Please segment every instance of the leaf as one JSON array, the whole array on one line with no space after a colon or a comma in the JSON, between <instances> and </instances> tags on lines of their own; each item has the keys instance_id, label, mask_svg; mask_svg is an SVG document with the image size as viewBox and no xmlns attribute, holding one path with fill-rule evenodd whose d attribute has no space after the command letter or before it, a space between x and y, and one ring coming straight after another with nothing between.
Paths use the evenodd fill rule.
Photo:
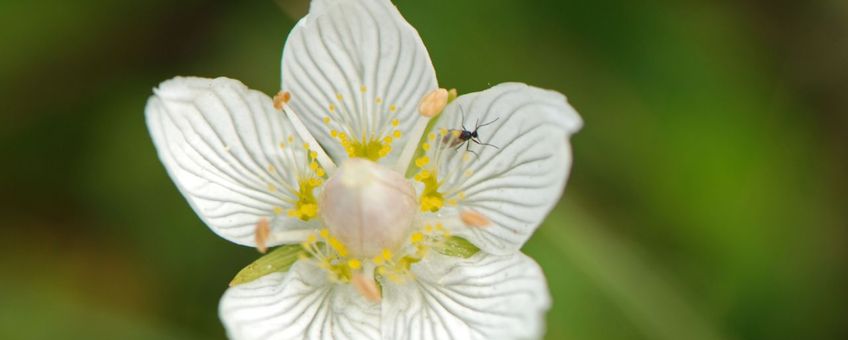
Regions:
<instances>
[{"instance_id":1,"label":"leaf","mask_svg":"<svg viewBox=\"0 0 848 340\"><path fill-rule=\"evenodd\" d=\"M230 283L231 287L250 282L268 274L275 272L282 272L287 271L298 258L302 251L301 245L286 245L277 248L265 255L261 257L241 270Z\"/></svg>"}]
</instances>

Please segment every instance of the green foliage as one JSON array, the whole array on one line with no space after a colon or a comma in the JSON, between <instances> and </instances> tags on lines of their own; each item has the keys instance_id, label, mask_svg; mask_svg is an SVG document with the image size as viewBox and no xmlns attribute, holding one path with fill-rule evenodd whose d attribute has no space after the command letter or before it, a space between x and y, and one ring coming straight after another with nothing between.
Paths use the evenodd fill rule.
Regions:
<instances>
[{"instance_id":1,"label":"green foliage","mask_svg":"<svg viewBox=\"0 0 848 340\"><path fill-rule=\"evenodd\" d=\"M300 245L285 245L274 249L239 271L230 283L230 286L235 286L241 284L250 282L268 274L275 272L280 272L287 271L291 266L299 257L303 251Z\"/></svg>"}]
</instances>

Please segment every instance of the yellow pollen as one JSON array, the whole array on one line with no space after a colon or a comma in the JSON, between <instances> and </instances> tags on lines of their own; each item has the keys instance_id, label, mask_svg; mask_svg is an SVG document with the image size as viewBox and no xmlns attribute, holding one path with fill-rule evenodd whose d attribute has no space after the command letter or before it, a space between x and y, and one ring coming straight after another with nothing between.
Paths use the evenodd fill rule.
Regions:
<instances>
[{"instance_id":1,"label":"yellow pollen","mask_svg":"<svg viewBox=\"0 0 848 340\"><path fill-rule=\"evenodd\" d=\"M386 261L380 256L375 256L372 260L373 263L374 261L374 264L378 265L378 266L383 264Z\"/></svg>"},{"instance_id":2,"label":"yellow pollen","mask_svg":"<svg viewBox=\"0 0 848 340\"><path fill-rule=\"evenodd\" d=\"M428 161L430 161L428 156L424 155L416 159L415 163L417 167L422 168L430 162Z\"/></svg>"},{"instance_id":3,"label":"yellow pollen","mask_svg":"<svg viewBox=\"0 0 848 340\"><path fill-rule=\"evenodd\" d=\"M336 105L332 103L331 102L328 106L328 109L330 113L335 112L336 108Z\"/></svg>"},{"instance_id":4,"label":"yellow pollen","mask_svg":"<svg viewBox=\"0 0 848 340\"><path fill-rule=\"evenodd\" d=\"M330 117L325 117L324 116L323 121L325 124L329 124L331 120Z\"/></svg>"},{"instance_id":5,"label":"yellow pollen","mask_svg":"<svg viewBox=\"0 0 848 340\"><path fill-rule=\"evenodd\" d=\"M361 263L359 260L355 259L350 259L348 262L348 266L352 269L358 269L361 267Z\"/></svg>"},{"instance_id":6,"label":"yellow pollen","mask_svg":"<svg viewBox=\"0 0 848 340\"><path fill-rule=\"evenodd\" d=\"M428 151L430 148L430 144L425 142L426 143L422 143L422 150L424 151Z\"/></svg>"},{"instance_id":7,"label":"yellow pollen","mask_svg":"<svg viewBox=\"0 0 848 340\"><path fill-rule=\"evenodd\" d=\"M301 219L302 221L307 221L316 216L318 211L317 200L314 195L313 190L317 187L321 185L321 180L314 178L311 178L299 181L299 191L296 193L298 198L293 208L288 211L288 216Z\"/></svg>"},{"instance_id":8,"label":"yellow pollen","mask_svg":"<svg viewBox=\"0 0 848 340\"><path fill-rule=\"evenodd\" d=\"M432 132L431 131L428 135L428 140L432 142L433 141L435 140L436 136L436 134Z\"/></svg>"},{"instance_id":9,"label":"yellow pollen","mask_svg":"<svg viewBox=\"0 0 848 340\"><path fill-rule=\"evenodd\" d=\"M336 138L338 135L338 131L336 130L331 130L330 133L331 137Z\"/></svg>"},{"instance_id":10,"label":"yellow pollen","mask_svg":"<svg viewBox=\"0 0 848 340\"><path fill-rule=\"evenodd\" d=\"M418 243L422 241L424 237L424 235L420 232L416 232L411 235L411 242L416 243Z\"/></svg>"},{"instance_id":11,"label":"yellow pollen","mask_svg":"<svg viewBox=\"0 0 848 340\"><path fill-rule=\"evenodd\" d=\"M399 120L396 118L392 120L391 123L392 126L395 127L399 126Z\"/></svg>"},{"instance_id":12,"label":"yellow pollen","mask_svg":"<svg viewBox=\"0 0 848 340\"><path fill-rule=\"evenodd\" d=\"M325 175L325 171L321 168L319 168L315 170L316 175L320 177L324 177Z\"/></svg>"},{"instance_id":13,"label":"yellow pollen","mask_svg":"<svg viewBox=\"0 0 848 340\"><path fill-rule=\"evenodd\" d=\"M395 104L391 104L389 107L389 111L393 113L395 113L397 110L397 106Z\"/></svg>"},{"instance_id":14,"label":"yellow pollen","mask_svg":"<svg viewBox=\"0 0 848 340\"><path fill-rule=\"evenodd\" d=\"M396 129L393 133L393 137L396 138L400 138L402 134L401 131L397 130Z\"/></svg>"},{"instance_id":15,"label":"yellow pollen","mask_svg":"<svg viewBox=\"0 0 848 340\"><path fill-rule=\"evenodd\" d=\"M390 260L392 257L392 252L388 249L383 249L381 255L384 260Z\"/></svg>"},{"instance_id":16,"label":"yellow pollen","mask_svg":"<svg viewBox=\"0 0 848 340\"><path fill-rule=\"evenodd\" d=\"M343 101L343 97L341 93L337 93L336 95L336 99L339 101Z\"/></svg>"},{"instance_id":17,"label":"yellow pollen","mask_svg":"<svg viewBox=\"0 0 848 340\"><path fill-rule=\"evenodd\" d=\"M424 184L424 188L421 195L420 202L420 210L423 212L436 212L444 206L444 196L438 191L439 187L439 184L435 173L427 170L423 170L414 176L414 179ZM418 165L420 158L416 161L416 165Z\"/></svg>"}]
</instances>

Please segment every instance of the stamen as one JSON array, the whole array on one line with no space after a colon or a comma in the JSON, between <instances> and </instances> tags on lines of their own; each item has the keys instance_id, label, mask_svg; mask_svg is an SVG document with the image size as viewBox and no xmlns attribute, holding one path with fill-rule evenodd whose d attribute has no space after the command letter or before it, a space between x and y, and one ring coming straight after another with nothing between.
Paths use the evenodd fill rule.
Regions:
<instances>
[{"instance_id":1,"label":"stamen","mask_svg":"<svg viewBox=\"0 0 848 340\"><path fill-rule=\"evenodd\" d=\"M432 91L423 97L419 106L419 116L415 124L409 133L407 142L396 164L395 169L401 173L405 172L415 154L417 146L430 120L440 114L447 104L448 95L448 91L442 88L439 88Z\"/></svg>"},{"instance_id":2,"label":"stamen","mask_svg":"<svg viewBox=\"0 0 848 340\"><path fill-rule=\"evenodd\" d=\"M465 225L470 227L481 228L487 227L491 225L491 221L487 217L480 213L472 210L465 210L460 213L460 218Z\"/></svg>"},{"instance_id":3,"label":"stamen","mask_svg":"<svg viewBox=\"0 0 848 340\"><path fill-rule=\"evenodd\" d=\"M270 233L270 224L267 218L262 217L257 223L255 230L255 239L256 247L259 252L264 254L267 250L267 246L266 241L268 240Z\"/></svg>"},{"instance_id":4,"label":"stamen","mask_svg":"<svg viewBox=\"0 0 848 340\"><path fill-rule=\"evenodd\" d=\"M317 160L325 170L327 173L331 174L335 172L336 166L330 158L307 129L296 113L292 110L290 106L284 106L283 109L293 126L298 135L303 139L310 149L315 151Z\"/></svg>"},{"instance_id":5,"label":"stamen","mask_svg":"<svg viewBox=\"0 0 848 340\"><path fill-rule=\"evenodd\" d=\"M285 105L289 102L291 98L291 94L287 91L279 91L273 98L273 104L274 108L278 110L282 110Z\"/></svg>"},{"instance_id":6,"label":"stamen","mask_svg":"<svg viewBox=\"0 0 848 340\"><path fill-rule=\"evenodd\" d=\"M379 303L381 300L381 293L377 285L375 280L373 279L373 275L367 276L361 273L353 274L351 282L354 287L362 296L371 301Z\"/></svg>"}]
</instances>

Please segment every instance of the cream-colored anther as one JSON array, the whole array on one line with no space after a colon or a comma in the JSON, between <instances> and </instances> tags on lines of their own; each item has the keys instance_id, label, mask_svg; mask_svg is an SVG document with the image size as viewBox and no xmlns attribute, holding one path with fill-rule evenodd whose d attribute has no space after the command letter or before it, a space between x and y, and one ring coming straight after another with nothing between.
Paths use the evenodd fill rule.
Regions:
<instances>
[{"instance_id":1,"label":"cream-colored anther","mask_svg":"<svg viewBox=\"0 0 848 340\"><path fill-rule=\"evenodd\" d=\"M479 228L483 228L491 225L491 221L487 217L480 213L472 210L465 210L460 213L460 218L465 225L471 227Z\"/></svg>"},{"instance_id":2,"label":"cream-colored anther","mask_svg":"<svg viewBox=\"0 0 848 340\"><path fill-rule=\"evenodd\" d=\"M384 249L396 249L404 244L412 230L417 207L415 192L411 184L398 173L371 161L360 158L353 158L344 161L335 174L326 183L319 202L319 213L330 232L346 245L352 257L361 258L370 258L378 254Z\"/></svg>"},{"instance_id":3,"label":"cream-colored anther","mask_svg":"<svg viewBox=\"0 0 848 340\"><path fill-rule=\"evenodd\" d=\"M273 104L274 108L281 111L286 104L288 103L291 98L291 94L287 91L279 91L273 98Z\"/></svg>"},{"instance_id":4,"label":"cream-colored anther","mask_svg":"<svg viewBox=\"0 0 848 340\"><path fill-rule=\"evenodd\" d=\"M373 278L373 275L367 276L362 273L354 273L351 278L351 282L353 286L357 291L359 293L368 300L374 302L381 302L381 293L379 288Z\"/></svg>"},{"instance_id":5,"label":"cream-colored anther","mask_svg":"<svg viewBox=\"0 0 848 340\"><path fill-rule=\"evenodd\" d=\"M419 112L423 117L433 118L442 112L448 102L449 92L443 88L439 88L432 91L423 97L419 105Z\"/></svg>"},{"instance_id":6,"label":"cream-colored anther","mask_svg":"<svg viewBox=\"0 0 848 340\"><path fill-rule=\"evenodd\" d=\"M255 242L257 250L261 253L265 253L267 250L267 242L270 235L270 224L267 218L262 217L257 223L255 230Z\"/></svg>"},{"instance_id":7,"label":"cream-colored anther","mask_svg":"<svg viewBox=\"0 0 848 340\"><path fill-rule=\"evenodd\" d=\"M443 111L448 102L449 92L443 88L438 88L423 96L419 104L419 116L412 129L407 135L408 137L405 145L395 166L396 170L404 174L409 165L414 155L419 142L431 118L435 117Z\"/></svg>"}]
</instances>

